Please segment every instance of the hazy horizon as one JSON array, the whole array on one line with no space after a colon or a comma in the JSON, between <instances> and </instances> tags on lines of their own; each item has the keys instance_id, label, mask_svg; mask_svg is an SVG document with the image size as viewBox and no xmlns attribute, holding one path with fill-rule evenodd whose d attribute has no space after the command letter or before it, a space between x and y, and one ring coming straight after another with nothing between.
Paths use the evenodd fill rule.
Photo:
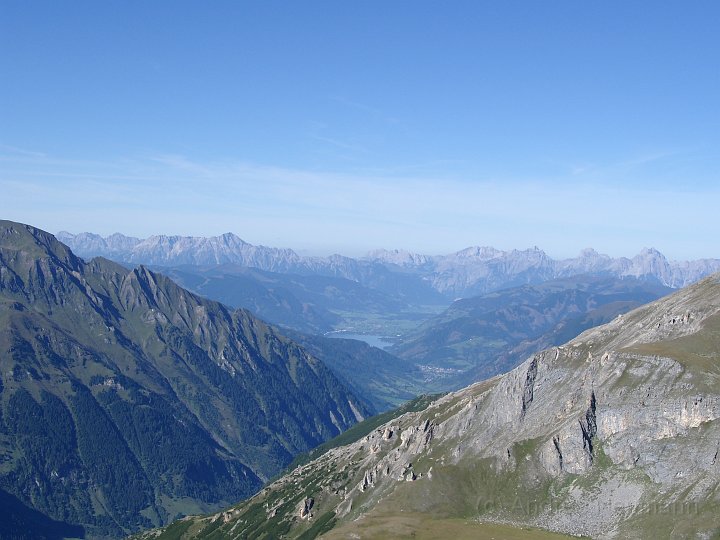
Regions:
<instances>
[{"instance_id":1,"label":"hazy horizon","mask_svg":"<svg viewBox=\"0 0 720 540\"><path fill-rule=\"evenodd\" d=\"M412 250L401 247L389 247L379 246L363 251L353 252L346 249L341 245L338 250L327 249L323 250L316 250L309 248L299 248L288 245L274 245L254 242L232 231L226 231L218 234L202 235L159 234L144 236L134 236L140 240L145 240L153 236L179 237L186 238L202 238L217 237L226 234L233 234L249 244L271 248L290 249L301 256L310 257L325 257L337 254L354 258L362 258L377 250L402 251L420 255L435 256L449 255L467 249L479 247L488 247L507 252L514 251L527 251L538 249L544 252L551 258L556 260L574 258L579 257L586 249L593 249L601 255L607 255L613 258L632 258L647 249L655 249L663 254L670 261L683 261L669 256L654 246L644 246L634 253L607 253L596 249L592 246L587 246L576 253L565 255L560 255L552 253L540 246L513 246L504 248L487 244L477 244L469 245L456 249L434 252L429 252ZM96 234L106 239L114 234L120 234L127 237L134 237L119 231L108 234L100 234L93 231L63 231L47 231L54 235L61 233L76 235L85 233Z\"/></svg>"},{"instance_id":2,"label":"hazy horizon","mask_svg":"<svg viewBox=\"0 0 720 540\"><path fill-rule=\"evenodd\" d=\"M720 221L716 217L720 194L720 72L712 67L719 51L715 25L720 9L714 2L581 5L567 1L545 4L457 2L443 7L431 2L367 2L352 5L320 1L299 4L224 2L200 5L188 2L73 4L36 1L6 4L0 26L0 67L7 76L0 89L0 216L49 230L148 237L153 234L209 236L231 231L251 243L321 254L337 252L355 257L378 247L441 255L479 244L506 250L538 246L554 258L574 257L587 246L612 256L633 256L646 247L655 247L670 259L720 258Z\"/></svg>"}]
</instances>

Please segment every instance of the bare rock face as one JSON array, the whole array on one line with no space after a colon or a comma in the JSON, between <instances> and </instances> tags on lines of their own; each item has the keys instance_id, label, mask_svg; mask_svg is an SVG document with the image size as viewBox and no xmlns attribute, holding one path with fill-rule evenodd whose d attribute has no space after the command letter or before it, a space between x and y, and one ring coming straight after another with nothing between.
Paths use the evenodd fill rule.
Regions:
<instances>
[{"instance_id":1,"label":"bare rock face","mask_svg":"<svg viewBox=\"0 0 720 540\"><path fill-rule=\"evenodd\" d=\"M299 506L299 510L298 514L301 519L309 519L313 517L313 515L311 511L314 505L315 501L312 497L303 499Z\"/></svg>"},{"instance_id":2,"label":"bare rock face","mask_svg":"<svg viewBox=\"0 0 720 540\"><path fill-rule=\"evenodd\" d=\"M374 486L375 482L376 472L375 470L366 470L361 483L358 489L363 492L369 488Z\"/></svg>"}]
</instances>

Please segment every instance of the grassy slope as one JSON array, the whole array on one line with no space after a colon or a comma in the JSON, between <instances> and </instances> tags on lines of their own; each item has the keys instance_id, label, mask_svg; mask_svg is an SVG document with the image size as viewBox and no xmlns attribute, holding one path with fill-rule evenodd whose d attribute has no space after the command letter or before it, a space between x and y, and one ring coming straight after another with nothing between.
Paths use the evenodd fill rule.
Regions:
<instances>
[{"instance_id":1,"label":"grassy slope","mask_svg":"<svg viewBox=\"0 0 720 540\"><path fill-rule=\"evenodd\" d=\"M369 515L331 531L321 537L325 540L337 540L349 538L368 540L400 539L433 540L440 538L451 538L455 540L559 540L573 537L540 530L493 523L484 523L471 520L447 518L434 518L423 514L413 513L385 515L379 512L374 512Z\"/></svg>"},{"instance_id":2,"label":"grassy slope","mask_svg":"<svg viewBox=\"0 0 720 540\"><path fill-rule=\"evenodd\" d=\"M242 537L253 538L276 538L287 533L290 525L286 522L287 516L294 513L295 509L304 497L316 494L320 483L330 471L320 470L307 477L299 485L289 485L282 489L269 492L266 497L249 499L231 508L228 512L237 516L242 515ZM308 453L299 455L288 468L290 472L308 463L330 450L359 440L383 424L408 412L415 412L423 410L439 396L421 396L398 408L367 419L357 424L342 434L319 446ZM215 519L211 517L194 517L187 520L174 523L157 534L150 532L138 535L137 538L160 540L177 540L181 538L227 538L235 523L224 523L222 519ZM314 538L322 532L334 526L335 522L333 513L328 513L314 520L311 525L293 533L303 538ZM276 517L268 517L267 507L277 507ZM336 474L338 481L343 476Z\"/></svg>"}]
</instances>

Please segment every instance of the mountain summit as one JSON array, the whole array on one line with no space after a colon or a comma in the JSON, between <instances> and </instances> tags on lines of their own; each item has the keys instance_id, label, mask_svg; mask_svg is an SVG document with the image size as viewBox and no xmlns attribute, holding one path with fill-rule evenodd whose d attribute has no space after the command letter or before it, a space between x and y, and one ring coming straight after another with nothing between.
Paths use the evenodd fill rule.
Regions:
<instances>
[{"instance_id":1,"label":"mountain summit","mask_svg":"<svg viewBox=\"0 0 720 540\"><path fill-rule=\"evenodd\" d=\"M230 233L215 237L154 236L141 240L116 234L106 238L90 233L72 234L64 232L57 236L82 257L104 256L123 263L166 266L189 265L210 266L231 263L275 272L342 277L372 288L379 289L424 303L435 295L442 295L447 299L475 296L506 288L583 274L610 277L631 277L654 281L671 288L684 287L711 273L720 271L720 259L703 259L695 261L669 261L656 249L646 249L634 257L613 258L588 248L573 259L554 260L536 246L530 249L504 251L489 247L470 247L448 255L429 256L400 250L375 250L360 260L336 255L329 257L302 257L292 250L251 245Z\"/></svg>"},{"instance_id":2,"label":"mountain summit","mask_svg":"<svg viewBox=\"0 0 720 540\"><path fill-rule=\"evenodd\" d=\"M0 220L0 496L13 503L4 508L5 523L16 523L30 538L45 534L48 527L61 536L80 527L89 537L120 536L144 527L159 525L178 515L214 509L255 492L265 480L281 471L295 456L338 434L366 416L369 411L317 358L243 309L235 311L187 292L168 279L141 266L131 271L102 258L84 262L51 235L33 227ZM45 515L45 530L34 530L34 514Z\"/></svg>"}]
</instances>

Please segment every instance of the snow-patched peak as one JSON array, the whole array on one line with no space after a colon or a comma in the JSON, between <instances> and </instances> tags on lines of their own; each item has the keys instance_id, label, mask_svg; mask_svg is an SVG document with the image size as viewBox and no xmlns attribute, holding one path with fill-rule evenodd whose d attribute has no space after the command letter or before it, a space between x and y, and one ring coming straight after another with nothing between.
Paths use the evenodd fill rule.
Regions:
<instances>
[{"instance_id":1,"label":"snow-patched peak","mask_svg":"<svg viewBox=\"0 0 720 540\"><path fill-rule=\"evenodd\" d=\"M123 235L119 233L115 233L107 237L103 237L97 234L87 232L83 232L78 234L73 234L66 231L62 231L56 235L57 239L70 247L77 254L84 257L100 255L109 257L126 252L134 248L141 240Z\"/></svg>"},{"instance_id":2,"label":"snow-patched peak","mask_svg":"<svg viewBox=\"0 0 720 540\"><path fill-rule=\"evenodd\" d=\"M576 258L562 260L557 263L559 268L560 276L564 277L570 275L586 273L601 273L609 271L615 260L605 254L601 254L592 248L584 248Z\"/></svg>"},{"instance_id":3,"label":"snow-patched peak","mask_svg":"<svg viewBox=\"0 0 720 540\"><path fill-rule=\"evenodd\" d=\"M414 267L423 266L432 262L433 258L431 256L415 253L405 250L395 249L391 250L381 249L370 251L366 256L365 259L370 261L396 265L404 267Z\"/></svg>"},{"instance_id":4,"label":"snow-patched peak","mask_svg":"<svg viewBox=\"0 0 720 540\"><path fill-rule=\"evenodd\" d=\"M460 259L471 260L479 260L484 261L498 258L506 255L506 252L502 251L490 246L472 246L459 251L453 254L446 256L462 260Z\"/></svg>"},{"instance_id":5,"label":"snow-patched peak","mask_svg":"<svg viewBox=\"0 0 720 540\"><path fill-rule=\"evenodd\" d=\"M260 268L284 270L301 259L295 252L289 249L271 248L249 244L233 233L226 233L219 236L207 237L200 237L173 235L154 235L142 240L117 233L104 238L99 235L88 233L74 234L63 232L58 234L58 238L83 257L105 256L122 262L155 265L211 265L231 263Z\"/></svg>"}]
</instances>

